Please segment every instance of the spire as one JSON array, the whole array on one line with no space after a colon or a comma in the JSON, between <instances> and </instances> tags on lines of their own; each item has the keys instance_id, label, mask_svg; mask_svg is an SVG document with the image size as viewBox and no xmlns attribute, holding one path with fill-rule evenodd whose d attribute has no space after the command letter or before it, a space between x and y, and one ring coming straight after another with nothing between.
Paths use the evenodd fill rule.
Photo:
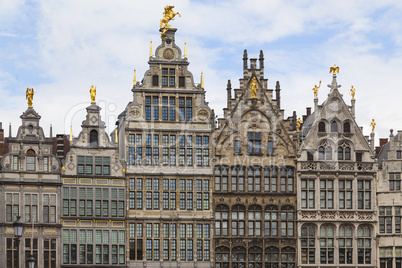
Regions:
<instances>
[{"instance_id":1,"label":"spire","mask_svg":"<svg viewBox=\"0 0 402 268\"><path fill-rule=\"evenodd\" d=\"M246 70L247 68L247 62L248 58L247 51L245 48L243 56L243 69Z\"/></svg>"},{"instance_id":2,"label":"spire","mask_svg":"<svg viewBox=\"0 0 402 268\"><path fill-rule=\"evenodd\" d=\"M263 52L264 51L260 50L259 61L259 66L260 64L259 68L261 69L264 69L264 57Z\"/></svg>"},{"instance_id":3,"label":"spire","mask_svg":"<svg viewBox=\"0 0 402 268\"><path fill-rule=\"evenodd\" d=\"M204 89L204 79L203 72L201 72L201 88Z\"/></svg>"},{"instance_id":4,"label":"spire","mask_svg":"<svg viewBox=\"0 0 402 268\"><path fill-rule=\"evenodd\" d=\"M232 81L228 80L227 87L227 108L230 108L231 104L231 82Z\"/></svg>"},{"instance_id":5,"label":"spire","mask_svg":"<svg viewBox=\"0 0 402 268\"><path fill-rule=\"evenodd\" d=\"M70 125L70 136L69 141L72 142L73 140L72 129L72 125Z\"/></svg>"},{"instance_id":6,"label":"spire","mask_svg":"<svg viewBox=\"0 0 402 268\"><path fill-rule=\"evenodd\" d=\"M187 58L187 48L186 43L185 41L184 48L184 58Z\"/></svg>"},{"instance_id":7,"label":"spire","mask_svg":"<svg viewBox=\"0 0 402 268\"><path fill-rule=\"evenodd\" d=\"M153 52L152 45L152 41L150 41L150 52L149 56L150 58L153 57Z\"/></svg>"},{"instance_id":8,"label":"spire","mask_svg":"<svg viewBox=\"0 0 402 268\"><path fill-rule=\"evenodd\" d=\"M280 85L279 81L276 81L276 86L275 90L276 94L276 101L278 110L280 110Z\"/></svg>"},{"instance_id":9,"label":"spire","mask_svg":"<svg viewBox=\"0 0 402 268\"><path fill-rule=\"evenodd\" d=\"M136 82L136 69L134 69L134 74L133 83L133 87L135 87L137 83Z\"/></svg>"}]
</instances>

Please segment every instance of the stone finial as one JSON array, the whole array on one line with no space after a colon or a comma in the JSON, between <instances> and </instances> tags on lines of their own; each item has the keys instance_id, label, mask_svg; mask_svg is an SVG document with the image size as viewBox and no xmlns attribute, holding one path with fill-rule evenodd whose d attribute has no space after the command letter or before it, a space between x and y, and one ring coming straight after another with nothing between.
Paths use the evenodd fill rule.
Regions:
<instances>
[{"instance_id":1,"label":"stone finial","mask_svg":"<svg viewBox=\"0 0 402 268\"><path fill-rule=\"evenodd\" d=\"M264 57L263 52L264 51L260 50L259 61L260 67L259 65L260 69L262 69L264 68Z\"/></svg>"},{"instance_id":2,"label":"stone finial","mask_svg":"<svg viewBox=\"0 0 402 268\"><path fill-rule=\"evenodd\" d=\"M247 51L245 48L243 56L243 69L246 70L247 68L247 64L248 66L247 62L248 58Z\"/></svg>"},{"instance_id":3,"label":"stone finial","mask_svg":"<svg viewBox=\"0 0 402 268\"><path fill-rule=\"evenodd\" d=\"M393 129L390 129L390 136L388 137L394 137L393 133Z\"/></svg>"}]
</instances>

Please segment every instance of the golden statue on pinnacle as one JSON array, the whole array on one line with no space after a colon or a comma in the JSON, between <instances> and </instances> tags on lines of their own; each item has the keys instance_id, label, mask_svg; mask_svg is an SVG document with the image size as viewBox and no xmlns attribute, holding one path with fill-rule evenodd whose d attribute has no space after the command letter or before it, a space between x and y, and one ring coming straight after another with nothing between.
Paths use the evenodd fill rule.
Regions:
<instances>
[{"instance_id":1,"label":"golden statue on pinnacle","mask_svg":"<svg viewBox=\"0 0 402 268\"><path fill-rule=\"evenodd\" d=\"M96 95L96 87L93 86L95 85L91 85L90 91L88 92L90 92L91 100L92 103L96 103L95 99Z\"/></svg>"},{"instance_id":2,"label":"golden statue on pinnacle","mask_svg":"<svg viewBox=\"0 0 402 268\"><path fill-rule=\"evenodd\" d=\"M164 17L160 20L160 27L162 30L162 32L161 37L165 36L167 31L169 28L173 28L172 26L168 24L171 20L174 20L174 18L176 15L182 16L178 13L180 12L174 12L173 10L174 6L172 6L167 5L164 9L164 14L163 12ZM163 25L164 23L164 27Z\"/></svg>"},{"instance_id":3,"label":"golden statue on pinnacle","mask_svg":"<svg viewBox=\"0 0 402 268\"><path fill-rule=\"evenodd\" d=\"M27 88L26 93L26 98L28 101L28 107L32 107L32 103L34 92L33 88Z\"/></svg>"},{"instance_id":4,"label":"golden statue on pinnacle","mask_svg":"<svg viewBox=\"0 0 402 268\"><path fill-rule=\"evenodd\" d=\"M314 91L314 98L316 98L317 100L318 96L318 89L320 88L321 84L321 80L320 79L319 84L318 88L316 84L312 90Z\"/></svg>"}]
</instances>

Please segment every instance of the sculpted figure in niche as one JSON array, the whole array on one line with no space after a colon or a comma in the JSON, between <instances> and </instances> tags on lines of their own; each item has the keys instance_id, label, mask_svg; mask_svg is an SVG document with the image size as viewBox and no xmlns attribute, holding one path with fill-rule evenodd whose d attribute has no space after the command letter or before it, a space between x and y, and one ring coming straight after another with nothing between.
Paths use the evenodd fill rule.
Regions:
<instances>
[{"instance_id":1,"label":"sculpted figure in niche","mask_svg":"<svg viewBox=\"0 0 402 268\"><path fill-rule=\"evenodd\" d=\"M251 98L257 98L257 91L258 87L257 86L257 82L255 77L253 77L250 83L250 90Z\"/></svg>"}]
</instances>

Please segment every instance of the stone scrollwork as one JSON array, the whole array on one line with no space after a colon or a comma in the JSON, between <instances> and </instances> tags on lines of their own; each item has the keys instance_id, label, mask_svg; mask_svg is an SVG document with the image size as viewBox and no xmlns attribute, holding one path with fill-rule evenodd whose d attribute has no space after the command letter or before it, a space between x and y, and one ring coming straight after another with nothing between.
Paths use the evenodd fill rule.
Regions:
<instances>
[{"instance_id":1,"label":"stone scrollwork","mask_svg":"<svg viewBox=\"0 0 402 268\"><path fill-rule=\"evenodd\" d=\"M137 118L141 116L141 110L137 107L133 107L131 108L130 108L128 112L130 117L135 118Z\"/></svg>"},{"instance_id":2,"label":"stone scrollwork","mask_svg":"<svg viewBox=\"0 0 402 268\"><path fill-rule=\"evenodd\" d=\"M209 114L208 110L204 109L200 109L197 111L197 115L198 119L203 121L208 119L209 115Z\"/></svg>"},{"instance_id":3,"label":"stone scrollwork","mask_svg":"<svg viewBox=\"0 0 402 268\"><path fill-rule=\"evenodd\" d=\"M174 58L174 53L172 49L168 48L166 48L163 53L163 57L168 60L170 60Z\"/></svg>"}]
</instances>

